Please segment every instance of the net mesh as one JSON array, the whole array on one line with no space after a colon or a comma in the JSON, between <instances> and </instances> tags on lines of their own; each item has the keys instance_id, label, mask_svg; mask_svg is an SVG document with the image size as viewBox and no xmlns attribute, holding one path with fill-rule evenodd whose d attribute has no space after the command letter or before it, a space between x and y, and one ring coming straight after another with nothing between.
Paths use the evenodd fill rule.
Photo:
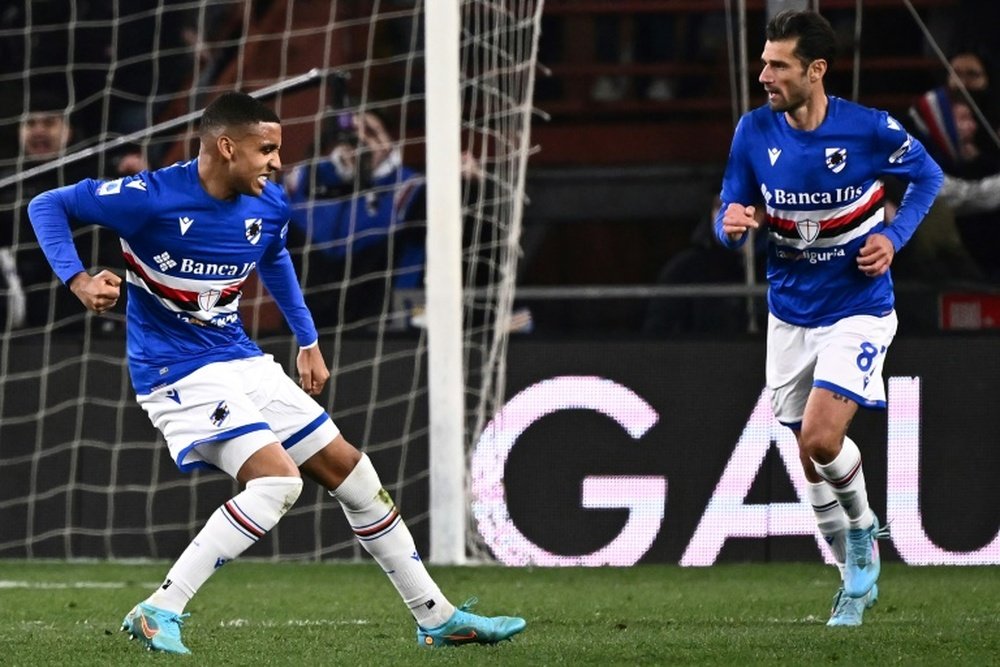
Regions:
<instances>
[{"instance_id":1,"label":"net mesh","mask_svg":"<svg viewBox=\"0 0 1000 667\"><path fill-rule=\"evenodd\" d=\"M68 0L20 5L0 15L2 97L0 111L0 262L0 557L167 558L177 556L211 512L237 490L222 473L179 473L133 395L125 363L123 305L104 317L91 316L53 276L37 245L26 214L27 201L41 191L88 177L114 179L144 166L154 168L195 157L194 122L200 109L222 91L236 89L263 95L283 121L283 183L293 204L288 244L321 333L321 347L334 377L321 399L349 440L369 453L423 550L427 548L428 415L426 322L422 308L423 244L428 216L422 167L430 148L424 142L423 4L414 0L315 3L140 0L80 4ZM463 176L464 357L466 364L466 442L473 442L500 400L507 336L520 323L512 311L541 0L515 2L461 1ZM249 556L297 558L352 557L361 554L335 502L311 484L271 536L254 547ZM245 324L264 349L293 372L296 349L272 300L258 283L247 282L240 306ZM124 270L116 238L96 227L73 231L84 264Z\"/></svg>"}]
</instances>

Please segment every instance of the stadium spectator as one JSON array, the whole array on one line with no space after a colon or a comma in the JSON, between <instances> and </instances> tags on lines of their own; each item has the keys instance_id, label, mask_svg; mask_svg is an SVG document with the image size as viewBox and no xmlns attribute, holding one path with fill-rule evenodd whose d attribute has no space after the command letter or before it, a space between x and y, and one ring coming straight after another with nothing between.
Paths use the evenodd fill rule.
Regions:
<instances>
[{"instance_id":1,"label":"stadium spectator","mask_svg":"<svg viewBox=\"0 0 1000 667\"><path fill-rule=\"evenodd\" d=\"M947 175L961 179L979 179L1000 170L1000 149L977 119L977 112L997 123L997 110L990 84L989 58L982 49L965 48L957 50L949 61L953 71L945 84L923 94L911 107L908 114L912 133L922 141ZM935 202L911 240L909 251L901 257L897 267L899 278L933 282L980 281L989 274L1000 271L992 230L996 223L994 214L953 211L945 200ZM902 189L890 183L891 200L898 203ZM886 210L891 220L892 207Z\"/></svg>"},{"instance_id":2,"label":"stadium spectator","mask_svg":"<svg viewBox=\"0 0 1000 667\"><path fill-rule=\"evenodd\" d=\"M766 379L775 418L794 432L818 525L841 569L842 578L828 626L857 626L876 599L880 564L876 540L884 534L868 501L860 449L846 434L858 407L885 408L882 364L897 327L890 267L896 253L908 241L934 199L942 179L941 169L918 142L890 115L826 94L824 80L836 52L836 36L828 21L813 11L784 11L768 21L759 80L768 96L767 104L743 116L736 130L722 184L722 209L716 221L716 235L724 246L738 248L758 224L753 214L763 205L769 241L767 274L769 283ZM910 183L891 227L884 223L882 177L890 173Z\"/></svg>"},{"instance_id":3,"label":"stadium spectator","mask_svg":"<svg viewBox=\"0 0 1000 667\"><path fill-rule=\"evenodd\" d=\"M401 152L379 114L368 112L363 114L339 113L335 125L321 141L324 157L317 163L294 168L284 180L292 206L289 244L307 287L306 300L319 326L370 321L392 305L389 298L394 290L414 290L423 288L427 213L424 175L403 163ZM462 157L462 172L468 195L481 184L482 174L476 159L466 152Z\"/></svg>"},{"instance_id":4,"label":"stadium spectator","mask_svg":"<svg viewBox=\"0 0 1000 667\"><path fill-rule=\"evenodd\" d=\"M985 127L980 127L975 112L979 111L995 129L1000 121L1000 109L994 100L994 92L990 85L990 73L987 56L979 50L969 49L956 52L948 61L955 75L949 76L945 84L928 91L918 98L910 108L908 114L913 134L923 142L930 153L947 173L956 174L961 170L967 174L974 169L989 171L997 162L998 149Z\"/></svg>"},{"instance_id":5,"label":"stadium spectator","mask_svg":"<svg viewBox=\"0 0 1000 667\"><path fill-rule=\"evenodd\" d=\"M5 249L2 268L8 297L6 310L11 316L9 327L55 325L59 327L75 327L82 321L75 300L57 287L44 256L35 241L26 212L27 201L41 192L70 183L85 177L98 175L96 159L84 159L57 165L53 168L20 181L0 191L0 247ZM66 99L52 91L28 91L28 108L18 126L18 157L8 166L0 170L0 177L15 176L63 157L81 144L75 141L75 131L70 122ZM75 237L78 248L88 256L97 248L100 263L115 266L118 248L109 233L90 228L78 232ZM75 317L76 325L63 321Z\"/></svg>"},{"instance_id":6,"label":"stadium spectator","mask_svg":"<svg viewBox=\"0 0 1000 667\"><path fill-rule=\"evenodd\" d=\"M32 224L56 274L92 313L105 313L117 305L123 279L105 270L90 276L70 240L70 219L106 226L120 234L128 262L127 348L131 378L139 402L164 437L177 466L184 471L202 467L221 469L239 482L242 491L219 507L169 571L163 584L125 615L122 629L150 649L187 655L180 633L186 605L213 572L263 537L296 501L302 488L303 473L324 487L341 505L352 529L394 585L417 622L417 641L423 646L494 643L524 630L523 618L483 617L450 603L424 568L411 536L367 455L352 446L312 397L321 392L330 375L285 246L288 203L283 191L269 180L280 167L281 125L276 114L251 96L236 92L223 94L204 110L199 127L200 149L196 160L114 181L84 180L73 186L41 193L28 206ZM260 272L301 346L296 361L299 387L247 336L239 317L240 288L254 269Z\"/></svg>"},{"instance_id":7,"label":"stadium spectator","mask_svg":"<svg viewBox=\"0 0 1000 667\"><path fill-rule=\"evenodd\" d=\"M389 304L387 298L393 289L421 288L424 280L426 212L423 175L402 163L402 155L379 116L370 112L363 114L339 114L334 130L328 133L322 152L328 156L317 163L293 169L284 182L292 205L290 245L303 248L302 268L307 302L319 326L360 321L379 315Z\"/></svg>"}]
</instances>

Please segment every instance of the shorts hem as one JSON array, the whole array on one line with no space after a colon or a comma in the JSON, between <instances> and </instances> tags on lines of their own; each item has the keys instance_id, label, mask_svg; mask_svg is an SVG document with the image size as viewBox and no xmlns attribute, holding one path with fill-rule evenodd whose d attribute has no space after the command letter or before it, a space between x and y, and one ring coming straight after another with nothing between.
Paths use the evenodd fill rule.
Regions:
<instances>
[{"instance_id":1,"label":"shorts hem","mask_svg":"<svg viewBox=\"0 0 1000 667\"><path fill-rule=\"evenodd\" d=\"M867 399L862 396L843 387L828 381L820 380L816 380L813 384L814 387L827 389L841 394L854 401L861 407L869 409L885 409L886 405L885 400L877 400Z\"/></svg>"},{"instance_id":2,"label":"shorts hem","mask_svg":"<svg viewBox=\"0 0 1000 667\"><path fill-rule=\"evenodd\" d=\"M176 461L177 467L183 472L188 472L196 468L204 468L217 469L217 467L203 460L199 460L186 463L185 459L191 450L201 445L220 441L233 439L246 434L263 430L270 430L270 426L263 422L255 422L221 432L212 436L195 441L183 448L178 454Z\"/></svg>"},{"instance_id":3,"label":"shorts hem","mask_svg":"<svg viewBox=\"0 0 1000 667\"><path fill-rule=\"evenodd\" d=\"M286 450L290 448L304 439L318 429L324 422L330 420L329 416L323 411L317 418L301 429L287 438L282 444Z\"/></svg>"}]
</instances>

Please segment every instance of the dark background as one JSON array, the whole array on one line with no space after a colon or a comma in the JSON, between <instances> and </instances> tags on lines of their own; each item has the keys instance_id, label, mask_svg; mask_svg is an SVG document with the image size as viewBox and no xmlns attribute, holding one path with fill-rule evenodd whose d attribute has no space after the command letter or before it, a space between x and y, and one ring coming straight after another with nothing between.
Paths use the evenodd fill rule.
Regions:
<instances>
[{"instance_id":1,"label":"dark background","mask_svg":"<svg viewBox=\"0 0 1000 667\"><path fill-rule=\"evenodd\" d=\"M509 357L507 398L537 381L560 375L600 375L627 386L656 409L660 420L636 442L609 419L589 411L562 411L541 418L516 441L504 472L509 512L522 534L555 554L588 554L610 541L625 523L624 510L588 510L580 507L580 483L588 475L659 475L668 478L665 523L643 562L679 562L763 387L764 340L752 337L730 341L512 340ZM131 393L117 341L94 346L84 375L79 344L65 343L49 349L49 374L18 373L38 368L41 348L17 340L0 425L0 557L176 557L204 519L234 492L233 484L223 474L179 474ZM990 542L1000 526L1000 491L991 481L1000 469L999 430L1000 363L995 338L958 336L898 339L890 350L885 376L920 376L922 384L919 496L925 531L939 547L968 552ZM334 383L333 415L349 440L367 447L386 485L400 506L422 551L427 552L427 516L425 371L403 354L381 368L373 395L371 370L346 370L373 353L373 341L344 340L340 351L342 372ZM276 531L247 555L311 558L351 557L359 553L336 504L311 483ZM883 412L860 411L850 432L863 451L871 506L884 519L886 498L886 418ZM812 537L727 540L720 561L816 560L818 551ZM793 487L773 447L746 503L795 501ZM415 402L389 402L374 409L349 407L349 401L405 394L415 389ZM410 352L419 341L403 338L387 342L386 353ZM280 362L289 359L287 343L275 340L268 347ZM887 559L899 558L889 542L882 549ZM402 434L407 419L414 437Z\"/></svg>"}]
</instances>

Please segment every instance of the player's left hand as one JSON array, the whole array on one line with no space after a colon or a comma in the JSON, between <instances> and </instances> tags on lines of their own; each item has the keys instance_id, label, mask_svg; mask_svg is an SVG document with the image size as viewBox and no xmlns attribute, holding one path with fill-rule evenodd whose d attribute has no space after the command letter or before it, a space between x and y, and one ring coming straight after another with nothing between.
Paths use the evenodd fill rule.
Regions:
<instances>
[{"instance_id":1,"label":"player's left hand","mask_svg":"<svg viewBox=\"0 0 1000 667\"><path fill-rule=\"evenodd\" d=\"M314 396L319 394L330 377L330 373L318 345L308 348L300 348L296 363L298 373L300 377L299 384L306 393Z\"/></svg>"},{"instance_id":2,"label":"player's left hand","mask_svg":"<svg viewBox=\"0 0 1000 667\"><path fill-rule=\"evenodd\" d=\"M894 258L895 250L893 245L889 238L882 234L875 233L868 236L864 245L859 252L857 259L859 269L866 275L870 277L875 277L883 275L888 271Z\"/></svg>"}]
</instances>

